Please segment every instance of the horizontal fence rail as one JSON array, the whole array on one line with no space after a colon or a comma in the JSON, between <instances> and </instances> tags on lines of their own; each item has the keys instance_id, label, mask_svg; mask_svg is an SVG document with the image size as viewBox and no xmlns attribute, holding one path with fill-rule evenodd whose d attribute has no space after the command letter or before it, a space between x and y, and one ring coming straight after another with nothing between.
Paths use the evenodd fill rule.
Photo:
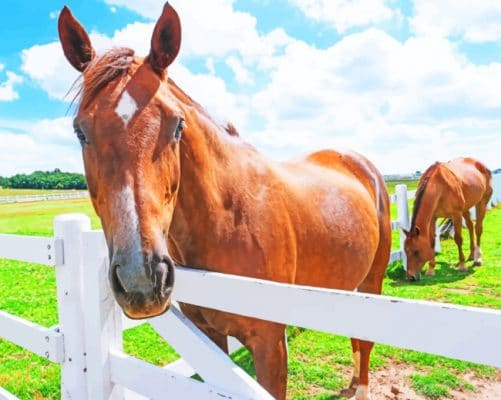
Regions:
<instances>
[{"instance_id":1,"label":"horizontal fence rail","mask_svg":"<svg viewBox=\"0 0 501 400\"><path fill-rule=\"evenodd\" d=\"M80 199L85 198L89 198L89 194L86 190L81 192L63 193L46 194L36 195L24 195L8 196L4 196L0 197L0 204L5 203L14 203L35 202L40 201L63 200Z\"/></svg>"},{"instance_id":2,"label":"horizontal fence rail","mask_svg":"<svg viewBox=\"0 0 501 400\"><path fill-rule=\"evenodd\" d=\"M62 244L61 240L50 237L43 237L16 235L10 235L0 234L0 258L10 259L41 264L49 266L54 266L62 263Z\"/></svg>"},{"instance_id":3,"label":"horizontal fence rail","mask_svg":"<svg viewBox=\"0 0 501 400\"><path fill-rule=\"evenodd\" d=\"M488 365L501 368L501 346L494 346L501 334L501 311L406 299L329 289L325 289L286 284L178 267L176 271L176 284L173 297L178 301L262 319L361 339Z\"/></svg>"},{"instance_id":4,"label":"horizontal fence rail","mask_svg":"<svg viewBox=\"0 0 501 400\"><path fill-rule=\"evenodd\" d=\"M61 362L64 358L63 339L63 335L54 328L46 328L7 313L0 311L0 324L1 328L0 337L8 340L42 357L54 362Z\"/></svg>"}]
</instances>

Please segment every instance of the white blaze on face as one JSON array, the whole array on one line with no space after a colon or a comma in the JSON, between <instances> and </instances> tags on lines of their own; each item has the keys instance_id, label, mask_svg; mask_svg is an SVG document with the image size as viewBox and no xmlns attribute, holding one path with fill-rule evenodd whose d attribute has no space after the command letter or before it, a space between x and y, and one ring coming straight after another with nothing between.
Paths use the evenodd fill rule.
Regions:
<instances>
[{"instance_id":1,"label":"white blaze on face","mask_svg":"<svg viewBox=\"0 0 501 400\"><path fill-rule=\"evenodd\" d=\"M139 222L135 202L134 193L131 187L126 186L121 189L116 198L114 210L117 223L114 240L119 247L131 249L134 253L141 252L141 241L139 231Z\"/></svg>"},{"instance_id":2,"label":"white blaze on face","mask_svg":"<svg viewBox=\"0 0 501 400\"><path fill-rule=\"evenodd\" d=\"M129 285L132 281L137 285L144 287L151 285L151 281L146 276L143 266L143 256L138 216L136 208L134 193L131 187L125 185L118 193L114 205L114 219L116 222L113 228L113 239L115 250L119 250L126 258L127 263L127 267L120 268L117 275L120 280L123 287L130 291Z\"/></svg>"},{"instance_id":3,"label":"white blaze on face","mask_svg":"<svg viewBox=\"0 0 501 400\"><path fill-rule=\"evenodd\" d=\"M125 126L127 126L129 122L133 117L137 110L138 109L136 101L129 95L128 91L124 91L119 101L115 110L116 114L121 118Z\"/></svg>"}]
</instances>

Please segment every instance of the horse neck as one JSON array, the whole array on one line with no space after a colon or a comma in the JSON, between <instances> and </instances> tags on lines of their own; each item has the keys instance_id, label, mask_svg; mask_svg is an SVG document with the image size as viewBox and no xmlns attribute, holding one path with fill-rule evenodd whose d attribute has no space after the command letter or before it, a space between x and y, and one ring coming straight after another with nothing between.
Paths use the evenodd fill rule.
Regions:
<instances>
[{"instance_id":1,"label":"horse neck","mask_svg":"<svg viewBox=\"0 0 501 400\"><path fill-rule=\"evenodd\" d=\"M218 230L221 226L225 211L230 207L234 197L238 196L239 188L248 187L246 183L249 173L250 164L246 162L253 153L245 143L238 137L233 137L202 116L202 121L187 121L187 128L180 145L181 178L179 191L171 225L170 236L183 256L182 262L191 263L196 263L200 261L194 253L201 254L208 250L203 246L209 246L207 238L215 238L219 234Z\"/></svg>"},{"instance_id":2,"label":"horse neck","mask_svg":"<svg viewBox=\"0 0 501 400\"><path fill-rule=\"evenodd\" d=\"M440 198L442 194L441 186L437 184L436 179L430 179L424 192L418 212L416 216L415 222L415 226L418 226L423 234L427 236L429 235L430 224L435 215ZM437 177L435 175L433 178Z\"/></svg>"}]
</instances>

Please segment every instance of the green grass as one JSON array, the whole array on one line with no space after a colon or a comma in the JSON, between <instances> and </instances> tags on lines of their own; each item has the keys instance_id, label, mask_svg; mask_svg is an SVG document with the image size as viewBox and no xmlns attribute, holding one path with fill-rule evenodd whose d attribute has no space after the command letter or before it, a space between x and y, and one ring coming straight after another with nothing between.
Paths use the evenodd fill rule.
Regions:
<instances>
[{"instance_id":1,"label":"green grass","mask_svg":"<svg viewBox=\"0 0 501 400\"><path fill-rule=\"evenodd\" d=\"M449 389L461 389L470 391L474 391L475 387L456 375L446 370L435 370L427 374L415 374L410 377L414 388L419 392L430 398L440 398L449 394Z\"/></svg>"},{"instance_id":2,"label":"green grass","mask_svg":"<svg viewBox=\"0 0 501 400\"><path fill-rule=\"evenodd\" d=\"M454 241L442 241L442 252L439 256L435 277L424 277L420 282L412 284L406 281L400 265L396 264L390 267L384 282L384 294L400 297L433 300L501 309L501 233L501 207L488 212L485 224L483 247L485 265L465 273L459 273L452 265L458 260ZM294 400L307 399L338 399L339 390L347 385L351 368L351 348L348 338L288 326L289 355L289 398ZM57 308L54 270L34 264L0 260L0 309L49 327L57 323ZM412 386L417 392L430 398L446 397L451 390L475 390L463 377L469 372L483 378L493 377L495 370L484 366L383 345L376 345L371 360L371 370L376 371L393 362L404 363L416 371L409 379ZM60 397L60 367L0 339L0 384L22 399L56 399ZM52 235L52 219L58 214L70 212L85 213L91 217L93 227L99 227L99 222L92 209L88 199L79 200L0 205L0 232L30 235ZM124 332L124 348L130 354L158 365L164 365L179 357L148 324ZM255 377L252 359L247 350L243 349L233 355L234 360ZM433 330L431 326L429 339L433 341Z\"/></svg>"}]
</instances>

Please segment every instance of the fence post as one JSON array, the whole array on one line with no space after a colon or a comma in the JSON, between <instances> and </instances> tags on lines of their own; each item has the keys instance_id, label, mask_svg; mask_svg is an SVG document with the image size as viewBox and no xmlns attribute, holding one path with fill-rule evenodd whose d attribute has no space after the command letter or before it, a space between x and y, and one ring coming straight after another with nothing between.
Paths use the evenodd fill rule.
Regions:
<instances>
[{"instance_id":1,"label":"fence post","mask_svg":"<svg viewBox=\"0 0 501 400\"><path fill-rule=\"evenodd\" d=\"M434 251L438 254L441 250L441 245L440 226L437 219L435 229L435 247Z\"/></svg>"},{"instance_id":2,"label":"fence post","mask_svg":"<svg viewBox=\"0 0 501 400\"><path fill-rule=\"evenodd\" d=\"M87 356L87 382L88 398L94 400L124 400L123 389L111 381L110 368L110 350L122 351L122 315L109 288L107 275L108 265L107 247L102 230L83 233L83 291L85 300L84 321L84 328Z\"/></svg>"},{"instance_id":3,"label":"fence post","mask_svg":"<svg viewBox=\"0 0 501 400\"><path fill-rule=\"evenodd\" d=\"M84 308L83 304L82 289L82 236L83 232L90 230L90 218L82 214L65 214L56 217L54 221L54 236L63 241L63 253L62 264L56 266L57 292L59 324L64 336L64 348L65 356L61 369L61 399L82 400L87 399L85 347L83 331L84 325L82 317Z\"/></svg>"},{"instance_id":4,"label":"fence post","mask_svg":"<svg viewBox=\"0 0 501 400\"><path fill-rule=\"evenodd\" d=\"M409 211L407 190L407 186L404 184L400 184L395 186L396 195L397 199L397 218L399 223L400 229L400 248L404 270L407 270L407 262L406 255L404 249L405 234L403 233L402 228L409 229Z\"/></svg>"}]
</instances>

